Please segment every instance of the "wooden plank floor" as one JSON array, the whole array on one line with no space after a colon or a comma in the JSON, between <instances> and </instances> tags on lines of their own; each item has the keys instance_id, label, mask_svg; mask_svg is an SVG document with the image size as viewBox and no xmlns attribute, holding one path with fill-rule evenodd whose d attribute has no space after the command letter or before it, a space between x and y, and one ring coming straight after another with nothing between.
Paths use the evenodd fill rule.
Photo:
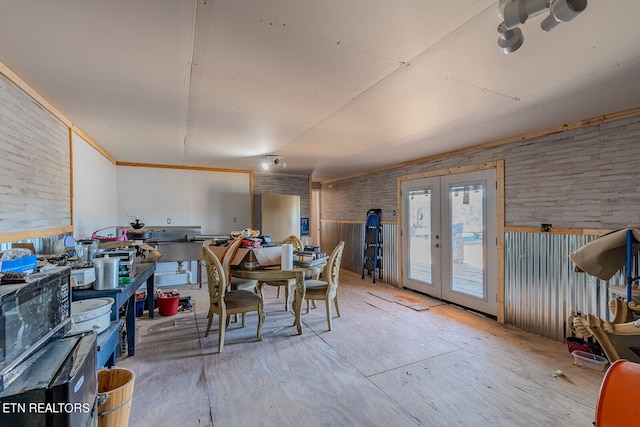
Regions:
<instances>
[{"instance_id":1,"label":"wooden plank floor","mask_svg":"<svg viewBox=\"0 0 640 427\"><path fill-rule=\"evenodd\" d=\"M197 285L178 286L182 296L191 295L195 303L194 311L149 320L146 313L138 321L138 342L135 356L120 359L117 365L134 371L136 379L129 426L144 426L379 426L591 426L599 388L604 372L574 366L566 345L534 335L416 293L361 279L360 275L342 270L339 292L341 318L333 318L333 331L327 331L325 310L323 305L302 316L305 333L296 336L292 314L284 311L283 297L276 299L276 288L265 288L265 320L262 342L255 341L257 314L249 314L246 329L233 322L227 331L225 349L217 355L217 316L210 337L204 338L208 300L206 289L199 290ZM565 377L551 376L557 368L566 373Z\"/></svg>"}]
</instances>

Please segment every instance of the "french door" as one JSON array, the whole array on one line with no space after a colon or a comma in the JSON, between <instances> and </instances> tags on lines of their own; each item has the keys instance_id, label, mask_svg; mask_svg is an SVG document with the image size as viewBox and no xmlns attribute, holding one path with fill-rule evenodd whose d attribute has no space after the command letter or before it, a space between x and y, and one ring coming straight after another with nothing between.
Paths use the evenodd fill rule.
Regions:
<instances>
[{"instance_id":1,"label":"french door","mask_svg":"<svg viewBox=\"0 0 640 427\"><path fill-rule=\"evenodd\" d=\"M496 169L477 171L406 180L401 183L402 199L402 250L403 286L491 315L497 315L497 232Z\"/></svg>"}]
</instances>

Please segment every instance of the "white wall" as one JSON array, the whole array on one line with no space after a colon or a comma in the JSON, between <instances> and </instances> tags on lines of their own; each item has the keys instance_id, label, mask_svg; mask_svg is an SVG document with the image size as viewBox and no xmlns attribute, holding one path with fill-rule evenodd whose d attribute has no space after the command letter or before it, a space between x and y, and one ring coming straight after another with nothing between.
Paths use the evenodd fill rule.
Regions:
<instances>
[{"instance_id":1,"label":"white wall","mask_svg":"<svg viewBox=\"0 0 640 427\"><path fill-rule=\"evenodd\" d=\"M250 191L250 176L246 173L238 173L142 167L117 166L117 186L118 224L127 225L135 216L147 225L156 226L168 225L177 226L202 226L202 234L227 234L233 231L249 227L251 214Z\"/></svg>"},{"instance_id":2,"label":"white wall","mask_svg":"<svg viewBox=\"0 0 640 427\"><path fill-rule=\"evenodd\" d=\"M167 225L182 226L189 225L202 226L202 234L226 234L249 227L251 218L250 177L248 173L238 173L141 167L116 166L77 135L73 133L73 189L74 199L73 210L74 238L88 238L95 230L118 225L127 226L135 216L148 225ZM107 234L116 230L111 228L100 234Z\"/></svg>"},{"instance_id":3,"label":"white wall","mask_svg":"<svg viewBox=\"0 0 640 427\"><path fill-rule=\"evenodd\" d=\"M191 191L190 195L191 219L193 225L202 225L202 234L224 234L250 227L251 217L250 176L246 173L233 173L198 171L190 171Z\"/></svg>"},{"instance_id":4,"label":"white wall","mask_svg":"<svg viewBox=\"0 0 640 427\"><path fill-rule=\"evenodd\" d=\"M74 132L73 137L73 215L74 235L75 239L88 238L95 231L101 228L117 225L116 166L112 163Z\"/></svg>"},{"instance_id":5,"label":"white wall","mask_svg":"<svg viewBox=\"0 0 640 427\"><path fill-rule=\"evenodd\" d=\"M128 225L133 219L138 218L147 225L199 225L190 223L189 189L190 185L189 171L176 169L117 166L117 173L118 221L120 225Z\"/></svg>"}]
</instances>

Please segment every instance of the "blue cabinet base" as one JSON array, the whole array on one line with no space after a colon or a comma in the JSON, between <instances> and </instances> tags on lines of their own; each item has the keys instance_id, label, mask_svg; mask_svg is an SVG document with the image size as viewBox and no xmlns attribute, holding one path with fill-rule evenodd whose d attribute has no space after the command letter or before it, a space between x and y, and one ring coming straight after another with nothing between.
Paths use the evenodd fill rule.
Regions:
<instances>
[{"instance_id":1,"label":"blue cabinet base","mask_svg":"<svg viewBox=\"0 0 640 427\"><path fill-rule=\"evenodd\" d=\"M116 351L119 344L119 330L123 320L116 320L111 322L110 326L103 332L97 336L97 368L101 369L104 367L113 367L116 363Z\"/></svg>"}]
</instances>

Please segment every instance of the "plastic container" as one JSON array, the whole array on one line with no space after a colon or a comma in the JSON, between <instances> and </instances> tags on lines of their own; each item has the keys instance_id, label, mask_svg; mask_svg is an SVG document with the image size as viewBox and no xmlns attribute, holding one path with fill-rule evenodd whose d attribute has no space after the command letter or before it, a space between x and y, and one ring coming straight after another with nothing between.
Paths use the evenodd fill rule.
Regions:
<instances>
[{"instance_id":1,"label":"plastic container","mask_svg":"<svg viewBox=\"0 0 640 427\"><path fill-rule=\"evenodd\" d=\"M605 355L601 347L596 343L590 343L582 339L574 337L568 337L566 340L569 352L570 353L576 350L594 354L601 356L605 356Z\"/></svg>"},{"instance_id":2,"label":"plastic container","mask_svg":"<svg viewBox=\"0 0 640 427\"><path fill-rule=\"evenodd\" d=\"M121 368L112 368L98 370L98 401L105 401L98 406L98 425L101 427L124 427L128 426L132 397L134 388L135 376L133 372L127 369Z\"/></svg>"},{"instance_id":3,"label":"plastic container","mask_svg":"<svg viewBox=\"0 0 640 427\"><path fill-rule=\"evenodd\" d=\"M640 364L622 359L613 362L605 374L600 389L596 409L594 426L626 426L635 424L640 417L640 405L637 404L637 398L633 391L636 384L640 383Z\"/></svg>"},{"instance_id":4,"label":"plastic container","mask_svg":"<svg viewBox=\"0 0 640 427\"><path fill-rule=\"evenodd\" d=\"M107 329L110 325L110 319L111 309L115 299L107 297L101 298L94 298L76 301L73 301L71 307L72 319L77 331L95 331L99 334Z\"/></svg>"},{"instance_id":5,"label":"plastic container","mask_svg":"<svg viewBox=\"0 0 640 427\"><path fill-rule=\"evenodd\" d=\"M178 311L179 301L180 295L173 296L169 296L159 295L157 298L157 303L159 314L163 316L171 316L176 315Z\"/></svg>"},{"instance_id":6,"label":"plastic container","mask_svg":"<svg viewBox=\"0 0 640 427\"><path fill-rule=\"evenodd\" d=\"M601 356L594 354L578 350L575 350L571 353L574 357L575 363L580 365L584 367L590 368L596 370L603 371L608 363L607 359Z\"/></svg>"},{"instance_id":7,"label":"plastic container","mask_svg":"<svg viewBox=\"0 0 640 427\"><path fill-rule=\"evenodd\" d=\"M146 300L146 296L140 297L136 296L136 317L141 317L144 311Z\"/></svg>"}]
</instances>

